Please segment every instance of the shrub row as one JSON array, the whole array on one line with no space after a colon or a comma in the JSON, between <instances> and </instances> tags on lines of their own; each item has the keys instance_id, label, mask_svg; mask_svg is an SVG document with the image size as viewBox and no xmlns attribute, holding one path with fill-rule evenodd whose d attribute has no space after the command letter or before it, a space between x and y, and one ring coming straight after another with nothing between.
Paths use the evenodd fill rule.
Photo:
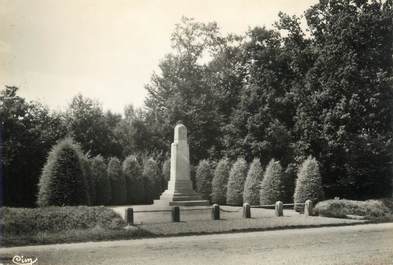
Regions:
<instances>
[{"instance_id":1,"label":"shrub row","mask_svg":"<svg viewBox=\"0 0 393 265\"><path fill-rule=\"evenodd\" d=\"M90 158L83 154L80 148L71 138L67 138L54 146L50 152L46 163L43 169L39 184L39 190L37 198L37 203L39 207L53 206L76 205L113 205L146 203L150 203L161 194L166 185L166 182L157 162L153 158L146 159L142 166L134 155L129 156L121 163L119 159L114 157L106 164L104 158L100 155L93 158ZM168 163L164 164L166 168Z\"/></svg>"},{"instance_id":2,"label":"shrub row","mask_svg":"<svg viewBox=\"0 0 393 265\"><path fill-rule=\"evenodd\" d=\"M295 164L289 164L284 171L279 161L271 160L264 171L259 159L254 159L249 168L246 161L242 158L238 158L231 166L227 158L219 161L213 172L212 165L206 160L200 161L195 173L196 190L213 203L233 205L241 205L246 202L252 205L270 205L280 200L286 203L295 202L295 210L300 210L304 207L299 204L309 199L316 203L324 197L318 163L314 158L310 156L301 165L298 171Z\"/></svg>"}]
</instances>

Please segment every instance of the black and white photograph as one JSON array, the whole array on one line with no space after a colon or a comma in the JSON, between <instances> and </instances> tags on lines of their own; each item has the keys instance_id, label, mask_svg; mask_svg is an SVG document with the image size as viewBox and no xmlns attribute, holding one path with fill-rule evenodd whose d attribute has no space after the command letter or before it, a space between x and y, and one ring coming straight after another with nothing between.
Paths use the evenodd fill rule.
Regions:
<instances>
[{"instance_id":1,"label":"black and white photograph","mask_svg":"<svg viewBox=\"0 0 393 265\"><path fill-rule=\"evenodd\" d=\"M393 0L0 0L0 265L317 265L393 265Z\"/></svg>"}]
</instances>

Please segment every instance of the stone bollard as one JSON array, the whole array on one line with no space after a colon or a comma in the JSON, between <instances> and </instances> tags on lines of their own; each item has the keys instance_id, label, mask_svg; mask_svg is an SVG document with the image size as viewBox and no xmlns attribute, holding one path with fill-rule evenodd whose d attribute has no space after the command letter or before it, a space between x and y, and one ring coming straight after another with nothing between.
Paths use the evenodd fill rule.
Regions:
<instances>
[{"instance_id":1,"label":"stone bollard","mask_svg":"<svg viewBox=\"0 0 393 265\"><path fill-rule=\"evenodd\" d=\"M251 218L251 209L249 203L244 203L243 206L243 218Z\"/></svg>"},{"instance_id":2,"label":"stone bollard","mask_svg":"<svg viewBox=\"0 0 393 265\"><path fill-rule=\"evenodd\" d=\"M275 215L278 216L283 216L283 203L281 201L277 201L275 204Z\"/></svg>"},{"instance_id":3,"label":"stone bollard","mask_svg":"<svg viewBox=\"0 0 393 265\"><path fill-rule=\"evenodd\" d=\"M180 208L177 206L176 206L172 208L172 222L180 222Z\"/></svg>"},{"instance_id":4,"label":"stone bollard","mask_svg":"<svg viewBox=\"0 0 393 265\"><path fill-rule=\"evenodd\" d=\"M220 208L218 204L213 204L212 208L211 217L212 215L212 220L219 220L220 218Z\"/></svg>"},{"instance_id":5,"label":"stone bollard","mask_svg":"<svg viewBox=\"0 0 393 265\"><path fill-rule=\"evenodd\" d=\"M125 216L126 222L129 225L134 225L134 213L133 208L126 208Z\"/></svg>"},{"instance_id":6,"label":"stone bollard","mask_svg":"<svg viewBox=\"0 0 393 265\"><path fill-rule=\"evenodd\" d=\"M312 216L313 214L313 204L311 200L308 200L305 202L304 211L305 216Z\"/></svg>"}]
</instances>

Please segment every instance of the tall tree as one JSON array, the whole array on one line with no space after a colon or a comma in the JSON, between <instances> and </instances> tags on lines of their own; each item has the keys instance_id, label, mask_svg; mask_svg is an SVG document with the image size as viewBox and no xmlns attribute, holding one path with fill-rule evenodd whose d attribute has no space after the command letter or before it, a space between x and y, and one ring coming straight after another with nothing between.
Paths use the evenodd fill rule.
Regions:
<instances>
[{"instance_id":1,"label":"tall tree","mask_svg":"<svg viewBox=\"0 0 393 265\"><path fill-rule=\"evenodd\" d=\"M28 102L23 98L17 95L17 87L6 86L0 93L0 147L2 156L0 160L1 166L3 170L1 175L2 181L1 204L9 206L19 206L32 207L35 203L39 178L48 153L57 140L65 136L65 129L62 115L55 112L50 112L46 106L36 102Z\"/></svg>"},{"instance_id":2,"label":"tall tree","mask_svg":"<svg viewBox=\"0 0 393 265\"><path fill-rule=\"evenodd\" d=\"M391 195L391 164L393 136L390 124L392 123L393 89L391 80L392 74L392 48L393 42L392 1L363 1L353 0L341 1L329 0L320 2L305 12L312 40L311 44L316 60L308 72L305 85L296 115L296 128L299 135L297 154L299 162L311 154L315 156L321 164L321 172L328 197L338 196L361 199Z\"/></svg>"},{"instance_id":3,"label":"tall tree","mask_svg":"<svg viewBox=\"0 0 393 265\"><path fill-rule=\"evenodd\" d=\"M148 96L146 100L146 105L149 111L148 120L153 128L155 128L163 138L163 147L168 148L172 140L173 125L181 119L189 130L190 150L192 151L191 162L195 164L200 160L208 156L209 150L213 150L217 141L220 129L220 123L215 110L215 103L213 94L206 82L207 70L204 62L221 40L218 34L218 26L214 23L199 23L187 18L182 18L181 23L177 24L174 32L171 37L174 52L166 56L159 66L161 72L153 75L151 82L145 87L148 91Z\"/></svg>"},{"instance_id":4,"label":"tall tree","mask_svg":"<svg viewBox=\"0 0 393 265\"><path fill-rule=\"evenodd\" d=\"M101 155L105 157L116 156L121 156L121 146L116 140L114 134L113 125L119 121L119 116L109 112L105 115L103 112L102 107L98 102L88 98L86 98L81 95L77 95L73 99L66 113L67 115L67 120L68 132L75 140L81 144L82 148L85 152L89 152L92 156Z\"/></svg>"},{"instance_id":5,"label":"tall tree","mask_svg":"<svg viewBox=\"0 0 393 265\"><path fill-rule=\"evenodd\" d=\"M290 61L281 48L282 44L280 36L277 31L257 27L248 32L248 41L244 43L245 69L247 76L243 87L240 94L240 101L236 111L233 114L230 124L227 126L228 132L226 140L227 155L233 157L243 155L249 162L254 157L262 157L262 164L267 164L270 158L274 157L281 160L286 163L290 160L291 152L290 146L291 140L291 131L293 124L293 119L295 108L290 93L292 74L289 63Z\"/></svg>"}]
</instances>

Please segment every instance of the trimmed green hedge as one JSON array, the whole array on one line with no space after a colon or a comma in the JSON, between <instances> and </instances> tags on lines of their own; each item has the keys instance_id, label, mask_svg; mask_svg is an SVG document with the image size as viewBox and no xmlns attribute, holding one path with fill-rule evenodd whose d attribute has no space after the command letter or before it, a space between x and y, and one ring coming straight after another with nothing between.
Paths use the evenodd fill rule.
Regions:
<instances>
[{"instance_id":1,"label":"trimmed green hedge","mask_svg":"<svg viewBox=\"0 0 393 265\"><path fill-rule=\"evenodd\" d=\"M314 157L310 156L302 163L299 169L297 175L296 185L294 195L294 209L299 212L302 212L304 208L300 203L305 203L306 200L311 200L315 204L319 201L323 200L324 196L324 193L322 185L322 179L320 174L319 165L318 161Z\"/></svg>"},{"instance_id":2,"label":"trimmed green hedge","mask_svg":"<svg viewBox=\"0 0 393 265\"><path fill-rule=\"evenodd\" d=\"M129 204L142 203L144 200L144 183L142 173L142 168L137 160L136 156L130 155L123 161L122 166L122 170L124 177L125 175L127 190L127 203Z\"/></svg>"},{"instance_id":3,"label":"trimmed green hedge","mask_svg":"<svg viewBox=\"0 0 393 265\"><path fill-rule=\"evenodd\" d=\"M96 182L96 204L99 205L108 205L111 203L112 197L112 192L111 183L110 179L107 174L107 166L105 163L104 158L100 155L97 156L91 159L91 169L92 175L93 175Z\"/></svg>"},{"instance_id":4,"label":"trimmed green hedge","mask_svg":"<svg viewBox=\"0 0 393 265\"><path fill-rule=\"evenodd\" d=\"M105 229L120 229L126 226L124 220L116 213L111 209L103 207L98 207L78 206L74 207L70 206L61 207L53 206L54 207L30 208L10 208L6 207L0 208L0 224L3 235L19 235L23 236L46 232L47 233L51 233L72 230L85 229L97 227Z\"/></svg>"},{"instance_id":5,"label":"trimmed green hedge","mask_svg":"<svg viewBox=\"0 0 393 265\"><path fill-rule=\"evenodd\" d=\"M209 161L205 159L200 161L197 167L195 178L196 180L196 191L202 195L203 199L208 200L210 200L211 196L212 188L212 183L213 175Z\"/></svg>"},{"instance_id":6,"label":"trimmed green hedge","mask_svg":"<svg viewBox=\"0 0 393 265\"><path fill-rule=\"evenodd\" d=\"M229 160L226 158L220 160L216 167L214 172L214 176L212 182L212 193L211 195L212 203L222 204L226 204L227 183L228 182L229 174L231 168Z\"/></svg>"},{"instance_id":7,"label":"trimmed green hedge","mask_svg":"<svg viewBox=\"0 0 393 265\"><path fill-rule=\"evenodd\" d=\"M275 204L278 201L282 201L284 195L283 176L283 172L282 167L279 161L272 159L269 163L266 169L261 183L260 190L260 204L265 205Z\"/></svg>"},{"instance_id":8,"label":"trimmed green hedge","mask_svg":"<svg viewBox=\"0 0 393 265\"><path fill-rule=\"evenodd\" d=\"M43 207L55 205L59 206L64 205L86 205L90 203L88 182L83 170L82 159L83 154L82 153L79 146L70 138L66 138L54 146L53 147L49 154L41 175L39 183L39 189L37 199L37 205Z\"/></svg>"},{"instance_id":9,"label":"trimmed green hedge","mask_svg":"<svg viewBox=\"0 0 393 265\"><path fill-rule=\"evenodd\" d=\"M260 203L260 186L263 176L264 173L259 158L255 158L252 163L248 172L244 187L243 196L243 201L244 203L248 203L251 205L259 205Z\"/></svg>"},{"instance_id":10,"label":"trimmed green hedge","mask_svg":"<svg viewBox=\"0 0 393 265\"><path fill-rule=\"evenodd\" d=\"M239 206L243 204L243 195L244 185L247 175L248 167L247 163L244 158L238 158L236 162L233 165L230 171L227 187L227 192L226 196L227 204L230 205L237 205Z\"/></svg>"},{"instance_id":11,"label":"trimmed green hedge","mask_svg":"<svg viewBox=\"0 0 393 265\"><path fill-rule=\"evenodd\" d=\"M321 216L331 217L344 218L348 215L352 215L363 216L367 218L384 217L393 214L393 209L389 209L389 204L381 200L374 200L360 201L341 199L342 200L335 199L330 200L322 201L316 205L314 209L315 213Z\"/></svg>"},{"instance_id":12,"label":"trimmed green hedge","mask_svg":"<svg viewBox=\"0 0 393 265\"><path fill-rule=\"evenodd\" d=\"M119 159L115 157L113 157L109 160L107 170L107 174L111 182L112 192L112 204L115 205L122 205L126 203L127 199L127 189L125 176L123 175L122 170L121 163Z\"/></svg>"}]
</instances>

